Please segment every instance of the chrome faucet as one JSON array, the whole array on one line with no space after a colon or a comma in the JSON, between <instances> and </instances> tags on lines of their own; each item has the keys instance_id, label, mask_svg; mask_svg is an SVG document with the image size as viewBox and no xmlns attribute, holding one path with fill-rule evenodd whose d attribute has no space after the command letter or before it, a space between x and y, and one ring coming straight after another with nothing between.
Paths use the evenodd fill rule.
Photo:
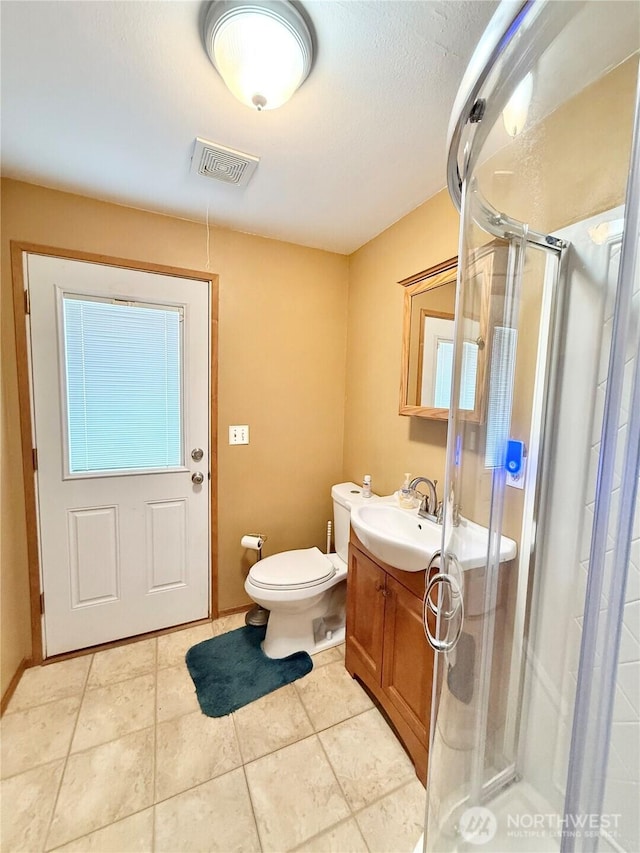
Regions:
<instances>
[{"instance_id":1,"label":"chrome faucet","mask_svg":"<svg viewBox=\"0 0 640 853\"><path fill-rule=\"evenodd\" d=\"M409 483L409 488L415 490L418 483L425 483L427 487L428 491L423 497L418 511L418 515L425 518L441 523L438 519L438 505L436 489L437 482L424 477L416 477Z\"/></svg>"}]
</instances>

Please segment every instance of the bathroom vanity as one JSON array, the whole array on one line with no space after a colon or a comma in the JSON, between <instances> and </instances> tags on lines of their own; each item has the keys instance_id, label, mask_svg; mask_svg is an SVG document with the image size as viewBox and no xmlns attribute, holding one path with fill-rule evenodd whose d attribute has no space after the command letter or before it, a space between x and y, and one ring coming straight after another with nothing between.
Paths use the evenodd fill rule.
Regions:
<instances>
[{"instance_id":1,"label":"bathroom vanity","mask_svg":"<svg viewBox=\"0 0 640 853\"><path fill-rule=\"evenodd\" d=\"M422 623L422 598L425 588L425 572L405 572L382 562L369 552L352 531L349 548L347 592L346 652L345 663L347 671L362 682L383 708L414 763L416 773L422 782L426 783L429 730L434 654L425 638Z\"/></svg>"},{"instance_id":2,"label":"bathroom vanity","mask_svg":"<svg viewBox=\"0 0 640 853\"><path fill-rule=\"evenodd\" d=\"M426 783L434 665L434 653L424 635L422 620L422 599L425 589L425 571L405 571L387 564L365 547L353 529L350 535L347 589L346 647L345 666L351 676L359 679L381 706L413 761L418 777ZM487 745L497 772L503 770L511 759L509 720L518 716L520 701L517 693L504 695L512 664L511 649L514 627L512 618L517 588L517 565L513 540L502 537L502 561L498 570L494 606L487 612L485 602L486 569L476 559L482 544L481 527L465 522L470 545L463 557L465 610L464 627L455 654L437 676L447 680L440 702L448 711L438 726L448 743L463 752L473 749L473 721L479 699L479 677L478 656L483 641L484 621L490 614L495 626L488 704ZM435 634L435 617L429 612L429 630Z\"/></svg>"}]
</instances>

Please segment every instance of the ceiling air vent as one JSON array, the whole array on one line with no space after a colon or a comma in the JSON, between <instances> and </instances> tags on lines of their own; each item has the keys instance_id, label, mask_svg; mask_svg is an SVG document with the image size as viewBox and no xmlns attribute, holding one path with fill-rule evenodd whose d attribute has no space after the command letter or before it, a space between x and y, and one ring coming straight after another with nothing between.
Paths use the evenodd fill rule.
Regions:
<instances>
[{"instance_id":1,"label":"ceiling air vent","mask_svg":"<svg viewBox=\"0 0 640 853\"><path fill-rule=\"evenodd\" d=\"M192 172L237 186L246 186L251 178L259 162L259 158L197 137L192 160Z\"/></svg>"}]
</instances>

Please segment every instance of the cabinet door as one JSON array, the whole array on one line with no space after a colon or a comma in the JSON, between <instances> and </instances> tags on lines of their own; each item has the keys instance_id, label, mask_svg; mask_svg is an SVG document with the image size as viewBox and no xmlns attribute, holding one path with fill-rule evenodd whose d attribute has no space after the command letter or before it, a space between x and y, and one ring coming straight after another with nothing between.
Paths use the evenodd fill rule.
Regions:
<instances>
[{"instance_id":1,"label":"cabinet door","mask_svg":"<svg viewBox=\"0 0 640 853\"><path fill-rule=\"evenodd\" d=\"M425 638L422 623L422 601L393 578L387 576L387 589L384 638L384 664L382 678L382 690L424 745L428 747L428 738L433 670L433 654Z\"/></svg>"},{"instance_id":2,"label":"cabinet door","mask_svg":"<svg viewBox=\"0 0 640 853\"><path fill-rule=\"evenodd\" d=\"M349 557L347 623L347 654L355 654L360 662L379 685L381 679L384 621L386 573L372 561L356 549L350 546Z\"/></svg>"}]
</instances>

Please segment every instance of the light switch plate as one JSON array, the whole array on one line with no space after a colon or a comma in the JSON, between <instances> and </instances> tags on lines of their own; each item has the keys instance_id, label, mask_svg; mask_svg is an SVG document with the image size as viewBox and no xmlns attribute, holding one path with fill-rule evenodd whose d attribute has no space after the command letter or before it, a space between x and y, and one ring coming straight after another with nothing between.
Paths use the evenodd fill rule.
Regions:
<instances>
[{"instance_id":1,"label":"light switch plate","mask_svg":"<svg viewBox=\"0 0 640 853\"><path fill-rule=\"evenodd\" d=\"M249 445L249 425L233 425L229 427L229 445Z\"/></svg>"}]
</instances>

